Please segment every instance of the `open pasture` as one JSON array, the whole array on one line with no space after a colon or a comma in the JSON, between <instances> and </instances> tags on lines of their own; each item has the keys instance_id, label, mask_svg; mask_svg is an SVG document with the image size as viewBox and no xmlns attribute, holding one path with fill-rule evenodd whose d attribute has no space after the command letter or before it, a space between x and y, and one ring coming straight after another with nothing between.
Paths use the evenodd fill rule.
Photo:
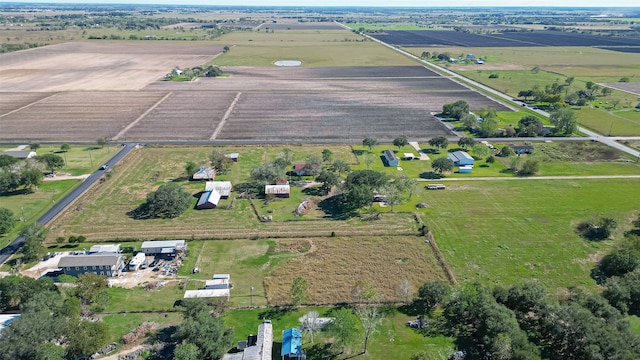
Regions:
<instances>
[{"instance_id":1,"label":"open pasture","mask_svg":"<svg viewBox=\"0 0 640 360\"><path fill-rule=\"evenodd\" d=\"M590 277L590 272L598 260L613 247L617 241L590 242L578 237L575 228L576 224L598 214L615 218L620 227L614 234L615 239L621 238L624 230L637 214L638 208L636 199L640 196L640 179L591 179L587 180L488 181L448 183L445 191L425 191L420 195L431 208L424 216L424 222L432 230L441 250L454 269L458 280L462 282L479 281L489 284L505 285L529 281L538 282L550 288L573 286L593 287L595 283Z\"/></svg>"},{"instance_id":2,"label":"open pasture","mask_svg":"<svg viewBox=\"0 0 640 360\"><path fill-rule=\"evenodd\" d=\"M67 141L92 141L103 136L112 137L123 127L132 122L163 97L165 93L152 92L65 92L53 95L28 107L2 117L0 121L2 128L0 139L16 141L48 140Z\"/></svg>"},{"instance_id":3,"label":"open pasture","mask_svg":"<svg viewBox=\"0 0 640 360\"><path fill-rule=\"evenodd\" d=\"M274 268L264 281L268 304L276 305L290 303L289 291L296 276L308 280L311 303L326 304L347 303L353 301L352 290L358 282L370 281L375 286L382 301L389 302L400 302L405 300L399 293L399 284L407 279L414 290L425 282L432 280L448 281L431 248L420 236L390 236L308 239L308 251Z\"/></svg>"},{"instance_id":4,"label":"open pasture","mask_svg":"<svg viewBox=\"0 0 640 360\"><path fill-rule=\"evenodd\" d=\"M145 42L72 42L4 54L0 54L0 92L25 92L86 91L138 90L151 82L161 78L175 67L191 67L204 64L222 52L223 45L183 43Z\"/></svg>"},{"instance_id":5,"label":"open pasture","mask_svg":"<svg viewBox=\"0 0 640 360\"><path fill-rule=\"evenodd\" d=\"M619 47L640 46L640 39L631 37L620 37L591 35L548 30L525 32L508 32L496 34L475 34L453 31L431 30L400 30L371 35L380 40L391 44L410 47L445 46L484 47L520 47L543 46L583 46L587 47L604 46L609 46L611 50L615 50Z\"/></svg>"},{"instance_id":6,"label":"open pasture","mask_svg":"<svg viewBox=\"0 0 640 360\"><path fill-rule=\"evenodd\" d=\"M344 30L344 28L338 24L334 22L306 22L302 23L298 22L280 22L276 23L264 23L255 28L265 30Z\"/></svg>"}]
</instances>

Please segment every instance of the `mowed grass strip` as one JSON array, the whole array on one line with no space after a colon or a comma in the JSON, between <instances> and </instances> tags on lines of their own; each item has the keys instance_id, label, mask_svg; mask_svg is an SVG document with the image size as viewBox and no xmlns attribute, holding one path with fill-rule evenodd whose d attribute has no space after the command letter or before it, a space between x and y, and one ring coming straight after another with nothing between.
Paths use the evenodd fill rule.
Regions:
<instances>
[{"instance_id":1,"label":"mowed grass strip","mask_svg":"<svg viewBox=\"0 0 640 360\"><path fill-rule=\"evenodd\" d=\"M442 252L455 271L458 281L465 282L478 281L489 284L506 285L528 281L539 282L551 288L577 286L594 287L595 283L590 277L590 272L597 260L609 250L618 241L589 242L579 237L574 229L577 223L598 214L616 219L621 227L614 234L616 239L620 239L624 228L638 212L638 199L640 195L640 179L604 179L595 180L478 181L447 184L446 191L422 191L421 196L430 207L429 211L423 215L423 220L432 231Z\"/></svg>"},{"instance_id":2,"label":"mowed grass strip","mask_svg":"<svg viewBox=\"0 0 640 360\"><path fill-rule=\"evenodd\" d=\"M346 30L277 30L272 33L260 31L256 32L234 32L223 36L216 41L230 46L231 50L213 60L212 63L223 66L271 66L278 60L300 60L303 66L355 66L416 65L415 61L404 56L375 42L367 41L363 37Z\"/></svg>"},{"instance_id":3,"label":"mowed grass strip","mask_svg":"<svg viewBox=\"0 0 640 360\"><path fill-rule=\"evenodd\" d=\"M581 109L576 112L581 125L596 131L604 135L619 136L633 136L640 135L640 112L635 110L613 111L607 111L600 109Z\"/></svg>"},{"instance_id":4,"label":"mowed grass strip","mask_svg":"<svg viewBox=\"0 0 640 360\"><path fill-rule=\"evenodd\" d=\"M435 280L448 281L431 248L421 236L360 236L311 239L311 246L307 252L273 269L270 275L264 279L267 299L270 305L281 305L290 303L289 293L295 277L302 277L308 282L310 302L317 304L332 304L353 301L351 293L358 281L369 281L375 285L382 301L389 302L404 301L399 294L399 284L404 280L409 280L415 291L424 281Z\"/></svg>"}]
</instances>

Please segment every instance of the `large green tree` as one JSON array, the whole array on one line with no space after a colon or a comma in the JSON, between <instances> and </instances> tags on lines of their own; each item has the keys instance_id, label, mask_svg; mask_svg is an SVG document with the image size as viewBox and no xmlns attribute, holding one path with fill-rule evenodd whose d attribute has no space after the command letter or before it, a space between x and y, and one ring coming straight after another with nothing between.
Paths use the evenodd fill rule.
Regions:
<instances>
[{"instance_id":1,"label":"large green tree","mask_svg":"<svg viewBox=\"0 0 640 360\"><path fill-rule=\"evenodd\" d=\"M298 306L304 303L309 301L309 296L308 285L307 280L301 277L296 277L293 282L290 291L291 301L294 306Z\"/></svg>"},{"instance_id":2,"label":"large green tree","mask_svg":"<svg viewBox=\"0 0 640 360\"><path fill-rule=\"evenodd\" d=\"M57 169L64 167L65 163L63 158L60 156L55 154L47 153L49 154L44 154L36 157L36 160L42 163L53 173Z\"/></svg>"},{"instance_id":3,"label":"large green tree","mask_svg":"<svg viewBox=\"0 0 640 360\"><path fill-rule=\"evenodd\" d=\"M223 320L219 317L215 317L210 314L209 309L203 300L198 299L198 301L189 301L185 309L184 319L181 325L179 325L174 336L178 344L194 344L199 350L199 359L215 360L220 358L233 346L234 338L233 329L226 327Z\"/></svg>"},{"instance_id":4,"label":"large green tree","mask_svg":"<svg viewBox=\"0 0 640 360\"><path fill-rule=\"evenodd\" d=\"M233 160L225 156L225 155L220 149L215 149L210 153L209 158L211 166L215 168L217 173L222 174L227 173L230 167L233 163Z\"/></svg>"},{"instance_id":5,"label":"large green tree","mask_svg":"<svg viewBox=\"0 0 640 360\"><path fill-rule=\"evenodd\" d=\"M441 149L445 149L447 148L449 143L447 138L443 136L437 136L435 137L430 139L428 142L430 146L435 147Z\"/></svg>"},{"instance_id":6,"label":"large green tree","mask_svg":"<svg viewBox=\"0 0 640 360\"><path fill-rule=\"evenodd\" d=\"M397 147L399 149L407 145L408 145L408 140L406 136L404 135L397 137L393 140L393 145Z\"/></svg>"},{"instance_id":7,"label":"large green tree","mask_svg":"<svg viewBox=\"0 0 640 360\"><path fill-rule=\"evenodd\" d=\"M463 100L459 100L455 102L443 105L442 113L444 116L453 118L459 120L464 116L469 113L469 104Z\"/></svg>"},{"instance_id":8,"label":"large green tree","mask_svg":"<svg viewBox=\"0 0 640 360\"><path fill-rule=\"evenodd\" d=\"M4 154L0 154L0 168L7 168L17 163L18 161L17 159L11 156Z\"/></svg>"},{"instance_id":9,"label":"large green tree","mask_svg":"<svg viewBox=\"0 0 640 360\"><path fill-rule=\"evenodd\" d=\"M432 163L432 167L436 173L441 174L447 172L449 172L453 170L454 164L450 159L446 158L436 158Z\"/></svg>"},{"instance_id":10,"label":"large green tree","mask_svg":"<svg viewBox=\"0 0 640 360\"><path fill-rule=\"evenodd\" d=\"M27 190L32 191L36 188L37 189L41 184L44 177L43 172L35 168L27 168L22 171L20 175L20 184L24 186Z\"/></svg>"},{"instance_id":11,"label":"large green tree","mask_svg":"<svg viewBox=\"0 0 640 360\"><path fill-rule=\"evenodd\" d=\"M357 325L357 319L353 314L351 310L347 308L341 307L333 312L333 321L327 324L323 330L334 337L336 344L340 346L341 350L341 354L345 352L346 348L352 344L358 334Z\"/></svg>"},{"instance_id":12,"label":"large green tree","mask_svg":"<svg viewBox=\"0 0 640 360\"><path fill-rule=\"evenodd\" d=\"M362 144L363 146L367 146L369 149L369 151L372 151L372 148L376 145L378 144L378 140L373 138L365 138L364 140L363 138Z\"/></svg>"},{"instance_id":13,"label":"large green tree","mask_svg":"<svg viewBox=\"0 0 640 360\"><path fill-rule=\"evenodd\" d=\"M174 183L169 183L160 186L157 190L148 194L146 203L144 207L144 211L149 218L174 218L179 216L188 209L192 202L191 194L180 186Z\"/></svg>"},{"instance_id":14,"label":"large green tree","mask_svg":"<svg viewBox=\"0 0 640 360\"><path fill-rule=\"evenodd\" d=\"M322 183L322 189L325 194L329 193L331 191L332 187L338 184L338 178L334 173L327 171L323 171L316 177L316 181Z\"/></svg>"},{"instance_id":15,"label":"large green tree","mask_svg":"<svg viewBox=\"0 0 640 360\"><path fill-rule=\"evenodd\" d=\"M444 303L450 292L450 286L440 281L430 281L423 284L418 291L418 295L413 304L424 314L430 314L436 306Z\"/></svg>"},{"instance_id":16,"label":"large green tree","mask_svg":"<svg viewBox=\"0 0 640 360\"><path fill-rule=\"evenodd\" d=\"M15 224L14 214L13 213L10 209L4 208L0 208L0 234L4 234L8 232L12 229Z\"/></svg>"},{"instance_id":17,"label":"large green tree","mask_svg":"<svg viewBox=\"0 0 640 360\"><path fill-rule=\"evenodd\" d=\"M24 228L20 234L23 238L24 236L25 242L21 250L23 257L23 262L29 262L37 260L43 248L42 243L46 238L48 231L41 223L35 223Z\"/></svg>"},{"instance_id":18,"label":"large green tree","mask_svg":"<svg viewBox=\"0 0 640 360\"><path fill-rule=\"evenodd\" d=\"M577 117L574 110L568 107L564 107L557 110L551 113L549 119L550 121L555 127L553 131L557 134L568 135L566 136L573 134L577 129Z\"/></svg>"}]
</instances>

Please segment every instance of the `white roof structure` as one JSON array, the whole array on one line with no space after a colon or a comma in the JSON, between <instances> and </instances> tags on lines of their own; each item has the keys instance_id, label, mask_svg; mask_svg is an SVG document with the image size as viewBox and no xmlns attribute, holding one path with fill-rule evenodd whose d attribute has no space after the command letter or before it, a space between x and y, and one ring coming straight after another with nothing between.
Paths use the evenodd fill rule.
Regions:
<instances>
[{"instance_id":1,"label":"white roof structure","mask_svg":"<svg viewBox=\"0 0 640 360\"><path fill-rule=\"evenodd\" d=\"M214 274L212 279L225 279L230 280L230 274Z\"/></svg>"},{"instance_id":2,"label":"white roof structure","mask_svg":"<svg viewBox=\"0 0 640 360\"><path fill-rule=\"evenodd\" d=\"M35 151L25 150L7 150L2 153L5 155L12 156L10 157L21 159L28 159L37 156L36 152Z\"/></svg>"},{"instance_id":3,"label":"white roof structure","mask_svg":"<svg viewBox=\"0 0 640 360\"><path fill-rule=\"evenodd\" d=\"M411 159L415 157L413 153L404 153L404 158Z\"/></svg>"},{"instance_id":4,"label":"white roof structure","mask_svg":"<svg viewBox=\"0 0 640 360\"><path fill-rule=\"evenodd\" d=\"M19 318L21 314L0 314L0 337L1 335L2 329L7 326L13 321Z\"/></svg>"},{"instance_id":5,"label":"white roof structure","mask_svg":"<svg viewBox=\"0 0 640 360\"><path fill-rule=\"evenodd\" d=\"M230 284L228 279L213 279L211 280L206 280L205 283L205 288L206 290L219 289L230 289Z\"/></svg>"},{"instance_id":6,"label":"white roof structure","mask_svg":"<svg viewBox=\"0 0 640 360\"><path fill-rule=\"evenodd\" d=\"M185 250L186 246L185 240L166 240L162 241L146 241L142 243L141 248L144 252L145 249L157 249L155 248L170 249L172 253L176 250Z\"/></svg>"},{"instance_id":7,"label":"white roof structure","mask_svg":"<svg viewBox=\"0 0 640 360\"><path fill-rule=\"evenodd\" d=\"M220 193L214 189L214 190L210 191L206 191L202 193L197 203L196 208L201 209L216 208L221 198Z\"/></svg>"},{"instance_id":8,"label":"white roof structure","mask_svg":"<svg viewBox=\"0 0 640 360\"><path fill-rule=\"evenodd\" d=\"M100 244L98 245L92 245L89 251L89 254L116 254L120 252L120 250L121 244Z\"/></svg>"},{"instance_id":9,"label":"white roof structure","mask_svg":"<svg viewBox=\"0 0 640 360\"><path fill-rule=\"evenodd\" d=\"M205 185L205 191L210 191L215 190L219 193L221 197L229 197L232 189L232 183L229 181L207 181Z\"/></svg>"},{"instance_id":10,"label":"white roof structure","mask_svg":"<svg viewBox=\"0 0 640 360\"><path fill-rule=\"evenodd\" d=\"M258 331L257 336L256 345L245 348L243 356L243 360L272 360L273 336L273 330L271 322L269 320L265 320L265 322L258 327Z\"/></svg>"},{"instance_id":11,"label":"white roof structure","mask_svg":"<svg viewBox=\"0 0 640 360\"><path fill-rule=\"evenodd\" d=\"M230 289L202 289L200 290L189 290L185 291L184 298L204 298L221 297L225 297L230 298Z\"/></svg>"},{"instance_id":12,"label":"white roof structure","mask_svg":"<svg viewBox=\"0 0 640 360\"><path fill-rule=\"evenodd\" d=\"M129 264L130 267L134 266L139 266L143 264L146 258L144 253L140 252L133 257Z\"/></svg>"},{"instance_id":13,"label":"white roof structure","mask_svg":"<svg viewBox=\"0 0 640 360\"><path fill-rule=\"evenodd\" d=\"M265 188L265 194L270 194L279 195L290 194L290 185L286 184L288 185L266 185Z\"/></svg>"},{"instance_id":14,"label":"white roof structure","mask_svg":"<svg viewBox=\"0 0 640 360\"><path fill-rule=\"evenodd\" d=\"M195 180L213 180L215 177L216 173L215 168L209 167L200 167L198 170L192 177Z\"/></svg>"}]
</instances>

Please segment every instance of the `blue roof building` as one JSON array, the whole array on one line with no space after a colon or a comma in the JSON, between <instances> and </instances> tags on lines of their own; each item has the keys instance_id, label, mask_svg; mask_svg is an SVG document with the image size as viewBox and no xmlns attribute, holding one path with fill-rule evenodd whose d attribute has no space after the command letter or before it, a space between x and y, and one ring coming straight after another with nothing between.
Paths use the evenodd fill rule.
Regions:
<instances>
[{"instance_id":1,"label":"blue roof building","mask_svg":"<svg viewBox=\"0 0 640 360\"><path fill-rule=\"evenodd\" d=\"M397 157L393 151L391 150L384 150L384 154L386 161L387 159L388 166L396 166L396 168L399 164L399 161Z\"/></svg>"},{"instance_id":2,"label":"blue roof building","mask_svg":"<svg viewBox=\"0 0 640 360\"><path fill-rule=\"evenodd\" d=\"M284 358L287 357L287 359L298 359L302 357L302 334L300 330L295 328L289 328L283 332L283 336L281 354L282 359L286 359Z\"/></svg>"},{"instance_id":3,"label":"blue roof building","mask_svg":"<svg viewBox=\"0 0 640 360\"><path fill-rule=\"evenodd\" d=\"M459 166L474 165L474 159L467 153L463 151L456 151L449 154L448 153L448 158L453 162L455 166Z\"/></svg>"}]
</instances>

